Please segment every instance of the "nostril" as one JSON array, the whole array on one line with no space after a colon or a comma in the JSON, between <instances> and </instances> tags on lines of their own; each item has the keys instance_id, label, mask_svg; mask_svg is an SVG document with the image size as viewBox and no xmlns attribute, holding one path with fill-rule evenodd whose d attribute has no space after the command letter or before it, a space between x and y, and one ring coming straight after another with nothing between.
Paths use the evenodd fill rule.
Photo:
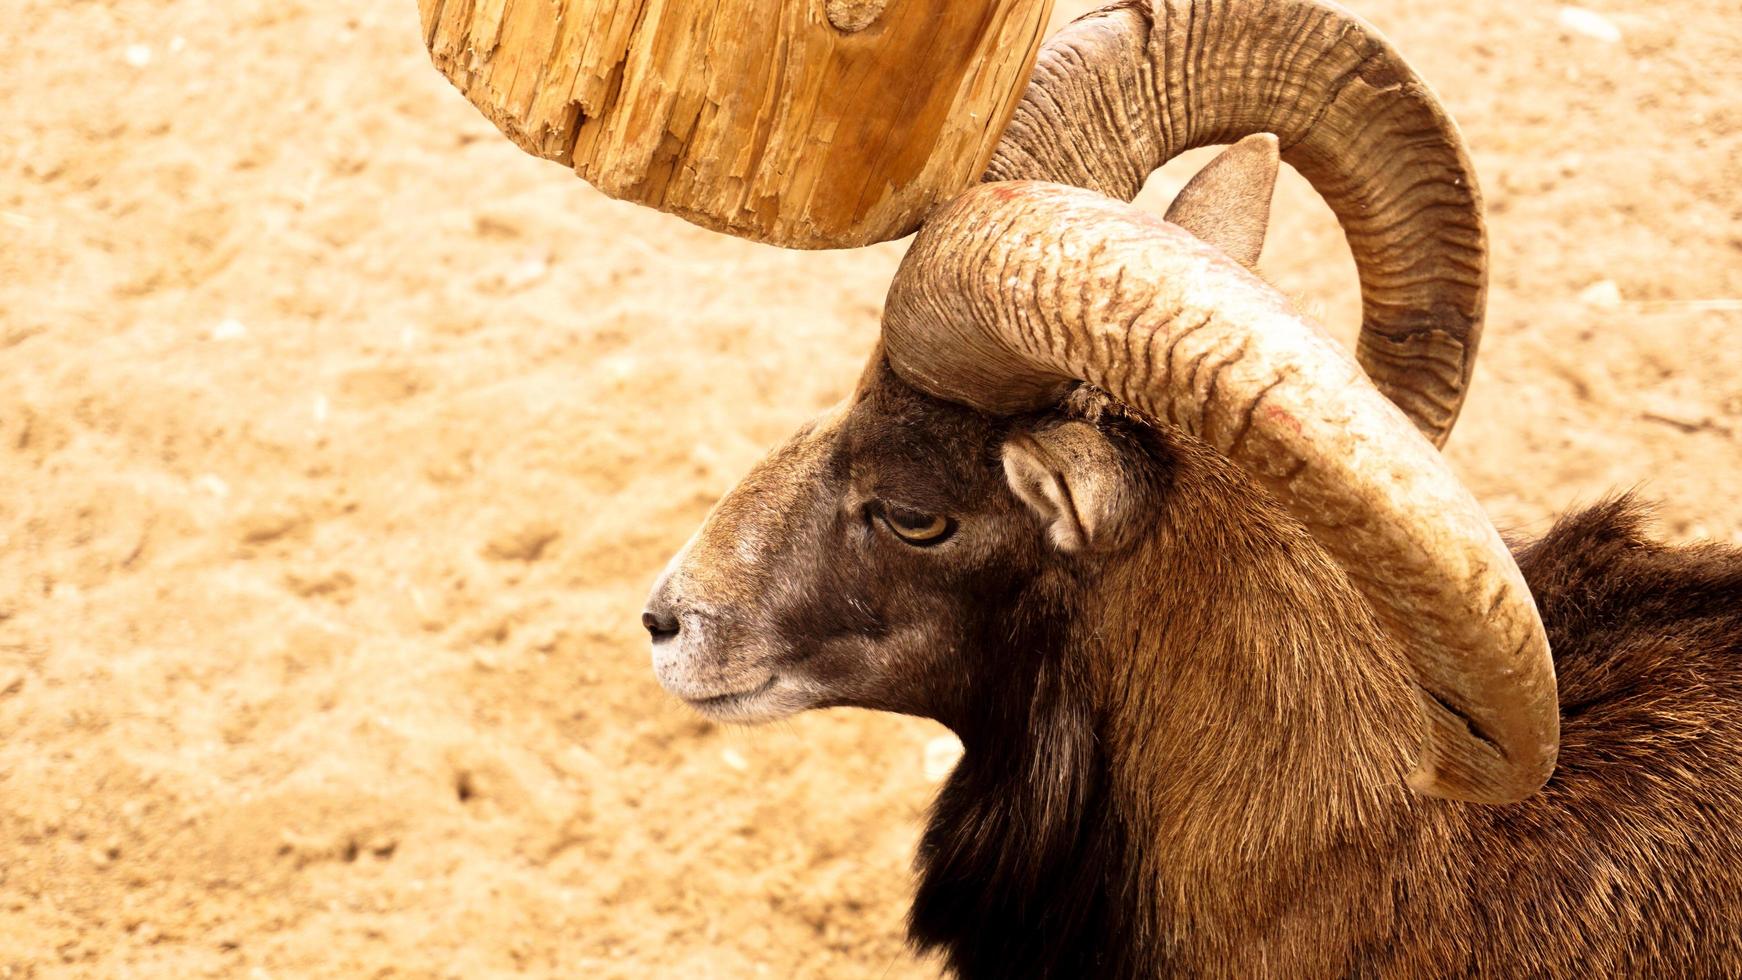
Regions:
<instances>
[{"instance_id":1,"label":"nostril","mask_svg":"<svg viewBox=\"0 0 1742 980\"><path fill-rule=\"evenodd\" d=\"M681 624L676 616L668 612L651 610L644 612L642 616L642 624L655 642L661 641L675 636L681 631Z\"/></svg>"}]
</instances>

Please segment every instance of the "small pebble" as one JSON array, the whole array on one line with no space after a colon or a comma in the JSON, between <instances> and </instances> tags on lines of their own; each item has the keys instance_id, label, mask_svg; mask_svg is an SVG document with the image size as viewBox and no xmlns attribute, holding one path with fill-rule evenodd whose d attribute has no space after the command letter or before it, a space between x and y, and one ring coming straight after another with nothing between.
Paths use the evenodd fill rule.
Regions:
<instances>
[{"instance_id":1,"label":"small pebble","mask_svg":"<svg viewBox=\"0 0 1742 980\"><path fill-rule=\"evenodd\" d=\"M487 542L481 551L485 556L494 560L506 561L535 562L545 555L550 546L561 537L561 531L555 525L544 521L534 521L529 523L510 526Z\"/></svg>"},{"instance_id":2,"label":"small pebble","mask_svg":"<svg viewBox=\"0 0 1742 980\"><path fill-rule=\"evenodd\" d=\"M301 511L287 505L266 506L249 512L240 519L236 531L244 544L264 544L281 538L297 530L307 522Z\"/></svg>"},{"instance_id":3,"label":"small pebble","mask_svg":"<svg viewBox=\"0 0 1742 980\"><path fill-rule=\"evenodd\" d=\"M524 257L507 270L500 278L500 290L507 292L518 292L534 285L546 278L551 270L551 261L549 255L533 254Z\"/></svg>"},{"instance_id":4,"label":"small pebble","mask_svg":"<svg viewBox=\"0 0 1742 980\"><path fill-rule=\"evenodd\" d=\"M226 318L211 330L211 338L215 341L227 341L239 339L246 336L248 332L247 327L239 321L233 318Z\"/></svg>"},{"instance_id":5,"label":"small pebble","mask_svg":"<svg viewBox=\"0 0 1742 980\"><path fill-rule=\"evenodd\" d=\"M1585 305L1600 309L1610 310L1617 309L1622 305L1623 298L1618 286L1614 281L1605 279L1589 285L1578 294L1578 300Z\"/></svg>"},{"instance_id":6,"label":"small pebble","mask_svg":"<svg viewBox=\"0 0 1742 980\"><path fill-rule=\"evenodd\" d=\"M953 736L944 735L932 738L926 742L923 755L923 769L925 777L931 782L939 782L947 778L963 754L963 748L959 740Z\"/></svg>"},{"instance_id":7,"label":"small pebble","mask_svg":"<svg viewBox=\"0 0 1742 980\"><path fill-rule=\"evenodd\" d=\"M1603 15L1591 10L1574 6L1562 6L1558 15L1558 22L1562 28L1577 34L1607 43L1619 43L1623 36L1619 28L1609 19Z\"/></svg>"}]
</instances>

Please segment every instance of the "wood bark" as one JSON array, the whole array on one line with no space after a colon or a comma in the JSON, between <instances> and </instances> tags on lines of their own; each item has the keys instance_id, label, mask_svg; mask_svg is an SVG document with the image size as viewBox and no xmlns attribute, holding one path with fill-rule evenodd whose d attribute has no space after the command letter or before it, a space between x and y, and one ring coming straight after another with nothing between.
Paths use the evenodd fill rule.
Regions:
<instances>
[{"instance_id":1,"label":"wood bark","mask_svg":"<svg viewBox=\"0 0 1742 980\"><path fill-rule=\"evenodd\" d=\"M932 205L961 191L981 174L1022 92L1050 12L1050 0L419 0L424 36L436 66L523 150L564 164L612 197L654 206L718 231L790 247L851 247L900 237L914 230Z\"/></svg>"}]
</instances>

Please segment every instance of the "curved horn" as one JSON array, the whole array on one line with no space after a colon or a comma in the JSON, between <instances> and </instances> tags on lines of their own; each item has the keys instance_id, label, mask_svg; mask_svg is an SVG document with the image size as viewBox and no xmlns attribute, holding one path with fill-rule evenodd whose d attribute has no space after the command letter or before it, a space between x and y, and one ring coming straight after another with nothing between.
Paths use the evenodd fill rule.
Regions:
<instances>
[{"instance_id":1,"label":"curved horn","mask_svg":"<svg viewBox=\"0 0 1742 980\"><path fill-rule=\"evenodd\" d=\"M1285 300L1236 262L1171 224L1095 193L1041 183L984 184L934 214L911 247L890 290L883 325L886 353L900 377L930 394L1002 415L1050 404L1074 380L1088 381L1155 419L1180 427L1234 460L1285 505L1344 568L1413 663L1429 725L1410 785L1426 794L1479 802L1515 802L1539 790L1553 770L1558 744L1558 708L1553 663L1532 597L1500 536L1430 443L1378 392L1342 348L1288 310Z\"/></svg>"},{"instance_id":2,"label":"curved horn","mask_svg":"<svg viewBox=\"0 0 1742 980\"><path fill-rule=\"evenodd\" d=\"M1485 307L1487 249L1480 194L1457 128L1433 93L1373 27L1341 8L1320 0L1156 0L1153 11L1145 1L1131 0L1075 21L1043 47L1026 93L985 173L985 181L1042 179L1092 189L1129 202L1152 171L1185 150L1267 132L1278 135L1284 158L1311 182L1342 223L1361 280L1364 311L1357 356L1373 381L1437 445L1443 445L1458 416L1475 361Z\"/></svg>"}]
</instances>

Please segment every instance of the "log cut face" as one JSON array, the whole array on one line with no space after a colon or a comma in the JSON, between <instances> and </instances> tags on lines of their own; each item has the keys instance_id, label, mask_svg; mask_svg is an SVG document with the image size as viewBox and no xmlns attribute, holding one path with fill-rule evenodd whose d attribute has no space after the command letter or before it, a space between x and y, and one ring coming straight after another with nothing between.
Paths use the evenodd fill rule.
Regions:
<instances>
[{"instance_id":1,"label":"log cut face","mask_svg":"<svg viewBox=\"0 0 1742 980\"><path fill-rule=\"evenodd\" d=\"M982 172L1022 91L1050 13L1053 0L890 0L886 5L820 0L419 0L425 40L437 67L514 142L534 155L563 163L612 197L653 206L718 231L793 248L855 247L913 232L931 206L967 188Z\"/></svg>"}]
</instances>

